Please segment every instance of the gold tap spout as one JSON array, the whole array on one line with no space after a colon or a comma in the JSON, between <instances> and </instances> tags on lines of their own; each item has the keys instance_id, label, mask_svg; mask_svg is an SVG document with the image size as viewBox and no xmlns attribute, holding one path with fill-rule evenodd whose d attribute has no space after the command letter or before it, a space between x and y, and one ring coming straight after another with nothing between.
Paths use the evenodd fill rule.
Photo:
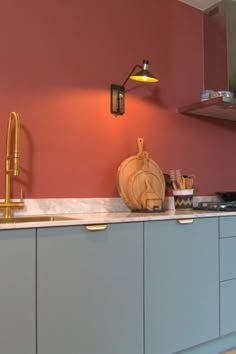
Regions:
<instances>
[{"instance_id":1,"label":"gold tap spout","mask_svg":"<svg viewBox=\"0 0 236 354\"><path fill-rule=\"evenodd\" d=\"M9 118L7 131L7 135L6 156L6 169L7 173L13 173L14 176L18 176L20 172L19 167L19 134L20 126L19 117L18 113L14 112L11 112ZM12 156L11 155L12 138L13 124L14 122L15 124L14 150ZM11 169L11 156L12 158L13 156L13 169Z\"/></svg>"},{"instance_id":2,"label":"gold tap spout","mask_svg":"<svg viewBox=\"0 0 236 354\"><path fill-rule=\"evenodd\" d=\"M18 113L12 111L9 116L8 126L7 131L6 156L6 160L5 183L5 201L0 204L0 209L4 209L4 217L11 217L11 209L18 209L24 207L23 198L21 197L20 201L16 202L11 201L11 175L17 176L20 174L19 159L19 140L20 122ZM14 148L13 153L11 150L13 146L12 135L14 132Z\"/></svg>"}]
</instances>

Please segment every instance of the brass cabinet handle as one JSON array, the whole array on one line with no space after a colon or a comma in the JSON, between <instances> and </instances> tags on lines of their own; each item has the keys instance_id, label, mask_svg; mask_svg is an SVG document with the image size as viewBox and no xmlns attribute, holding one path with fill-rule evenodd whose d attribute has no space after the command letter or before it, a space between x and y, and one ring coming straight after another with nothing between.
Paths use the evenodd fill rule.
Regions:
<instances>
[{"instance_id":1,"label":"brass cabinet handle","mask_svg":"<svg viewBox=\"0 0 236 354\"><path fill-rule=\"evenodd\" d=\"M85 228L90 231L99 231L106 230L108 226L105 224L100 224L96 225L86 225Z\"/></svg>"},{"instance_id":2,"label":"brass cabinet handle","mask_svg":"<svg viewBox=\"0 0 236 354\"><path fill-rule=\"evenodd\" d=\"M179 219L175 221L178 223L181 224L188 224L193 223L193 219Z\"/></svg>"}]
</instances>

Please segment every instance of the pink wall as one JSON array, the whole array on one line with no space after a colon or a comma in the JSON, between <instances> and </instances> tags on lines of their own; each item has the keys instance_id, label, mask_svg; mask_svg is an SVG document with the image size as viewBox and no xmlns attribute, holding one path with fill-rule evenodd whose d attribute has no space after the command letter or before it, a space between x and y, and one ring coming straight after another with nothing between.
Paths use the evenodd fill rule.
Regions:
<instances>
[{"instance_id":1,"label":"pink wall","mask_svg":"<svg viewBox=\"0 0 236 354\"><path fill-rule=\"evenodd\" d=\"M70 0L66 1L44 0L37 2L30 0L11 0L1 5L0 22L4 30L0 31L1 52L0 57L0 92L1 96L0 119L0 196L4 196L4 161L6 128L9 111L18 111L21 118L21 175L14 185L14 197L18 196L20 188L24 189L26 198L85 197L118 197L115 181L117 168L124 159L136 153L136 138L142 136L149 154L166 173L173 168L182 168L185 174L192 173L197 175L196 195L213 194L218 190L235 190L236 172L231 155L236 148L236 125L232 123L198 119L176 113L177 107L196 101L203 86L203 58L202 13L176 0L136 0L135 7L133 0L107 0L93 1ZM146 58L150 60L150 71L161 79L159 83L142 85L128 80L126 87L126 114L120 117L110 115L110 83L121 84L133 66Z\"/></svg>"}]
</instances>

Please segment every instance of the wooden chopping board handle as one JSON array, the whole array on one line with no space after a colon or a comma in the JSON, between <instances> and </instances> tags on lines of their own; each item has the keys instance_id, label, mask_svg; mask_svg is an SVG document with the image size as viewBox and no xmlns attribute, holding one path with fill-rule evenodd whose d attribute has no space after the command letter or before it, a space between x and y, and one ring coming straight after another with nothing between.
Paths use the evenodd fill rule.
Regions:
<instances>
[{"instance_id":1,"label":"wooden chopping board handle","mask_svg":"<svg viewBox=\"0 0 236 354\"><path fill-rule=\"evenodd\" d=\"M143 160L142 163L143 166L142 169L146 169L144 168L147 167L148 153L146 152L144 152L144 139L142 138L137 138L138 151L137 156L138 159L142 159Z\"/></svg>"},{"instance_id":2,"label":"wooden chopping board handle","mask_svg":"<svg viewBox=\"0 0 236 354\"><path fill-rule=\"evenodd\" d=\"M144 153L143 152L144 141L143 138L137 138L138 152L140 154Z\"/></svg>"},{"instance_id":3,"label":"wooden chopping board handle","mask_svg":"<svg viewBox=\"0 0 236 354\"><path fill-rule=\"evenodd\" d=\"M138 151L137 156L136 154L137 159L143 159L143 157L144 151L143 153L144 142L143 138L137 138Z\"/></svg>"}]
</instances>

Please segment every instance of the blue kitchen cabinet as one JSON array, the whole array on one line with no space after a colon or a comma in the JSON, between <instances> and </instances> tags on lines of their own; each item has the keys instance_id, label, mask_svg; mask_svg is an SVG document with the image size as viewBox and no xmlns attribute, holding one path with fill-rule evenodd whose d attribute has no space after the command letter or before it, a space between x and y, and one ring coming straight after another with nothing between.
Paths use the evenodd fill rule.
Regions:
<instances>
[{"instance_id":1,"label":"blue kitchen cabinet","mask_svg":"<svg viewBox=\"0 0 236 354\"><path fill-rule=\"evenodd\" d=\"M35 308L35 242L36 238L34 229L20 230L1 230L0 233L0 320L0 353L5 354L32 354L36 353L36 331Z\"/></svg>"},{"instance_id":2,"label":"blue kitchen cabinet","mask_svg":"<svg viewBox=\"0 0 236 354\"><path fill-rule=\"evenodd\" d=\"M92 231L83 226L44 228L38 230L37 247L37 265L38 275L37 296L38 304L37 308L38 318L38 354L143 354L143 223L131 223L109 224L106 229Z\"/></svg>"},{"instance_id":3,"label":"blue kitchen cabinet","mask_svg":"<svg viewBox=\"0 0 236 354\"><path fill-rule=\"evenodd\" d=\"M221 282L220 288L221 308L221 334L222 336L236 331L236 317L235 319L236 313L236 279L232 279L234 280L225 281Z\"/></svg>"},{"instance_id":4,"label":"blue kitchen cabinet","mask_svg":"<svg viewBox=\"0 0 236 354\"><path fill-rule=\"evenodd\" d=\"M218 218L202 218L201 219L156 221L144 223L144 269L145 289L144 293L145 305L145 354L171 354L213 339L219 337L219 278L218 247Z\"/></svg>"},{"instance_id":5,"label":"blue kitchen cabinet","mask_svg":"<svg viewBox=\"0 0 236 354\"><path fill-rule=\"evenodd\" d=\"M222 336L231 333L236 332L236 265L236 216L225 216L220 218L220 285L220 311L221 315L220 332Z\"/></svg>"}]
</instances>

